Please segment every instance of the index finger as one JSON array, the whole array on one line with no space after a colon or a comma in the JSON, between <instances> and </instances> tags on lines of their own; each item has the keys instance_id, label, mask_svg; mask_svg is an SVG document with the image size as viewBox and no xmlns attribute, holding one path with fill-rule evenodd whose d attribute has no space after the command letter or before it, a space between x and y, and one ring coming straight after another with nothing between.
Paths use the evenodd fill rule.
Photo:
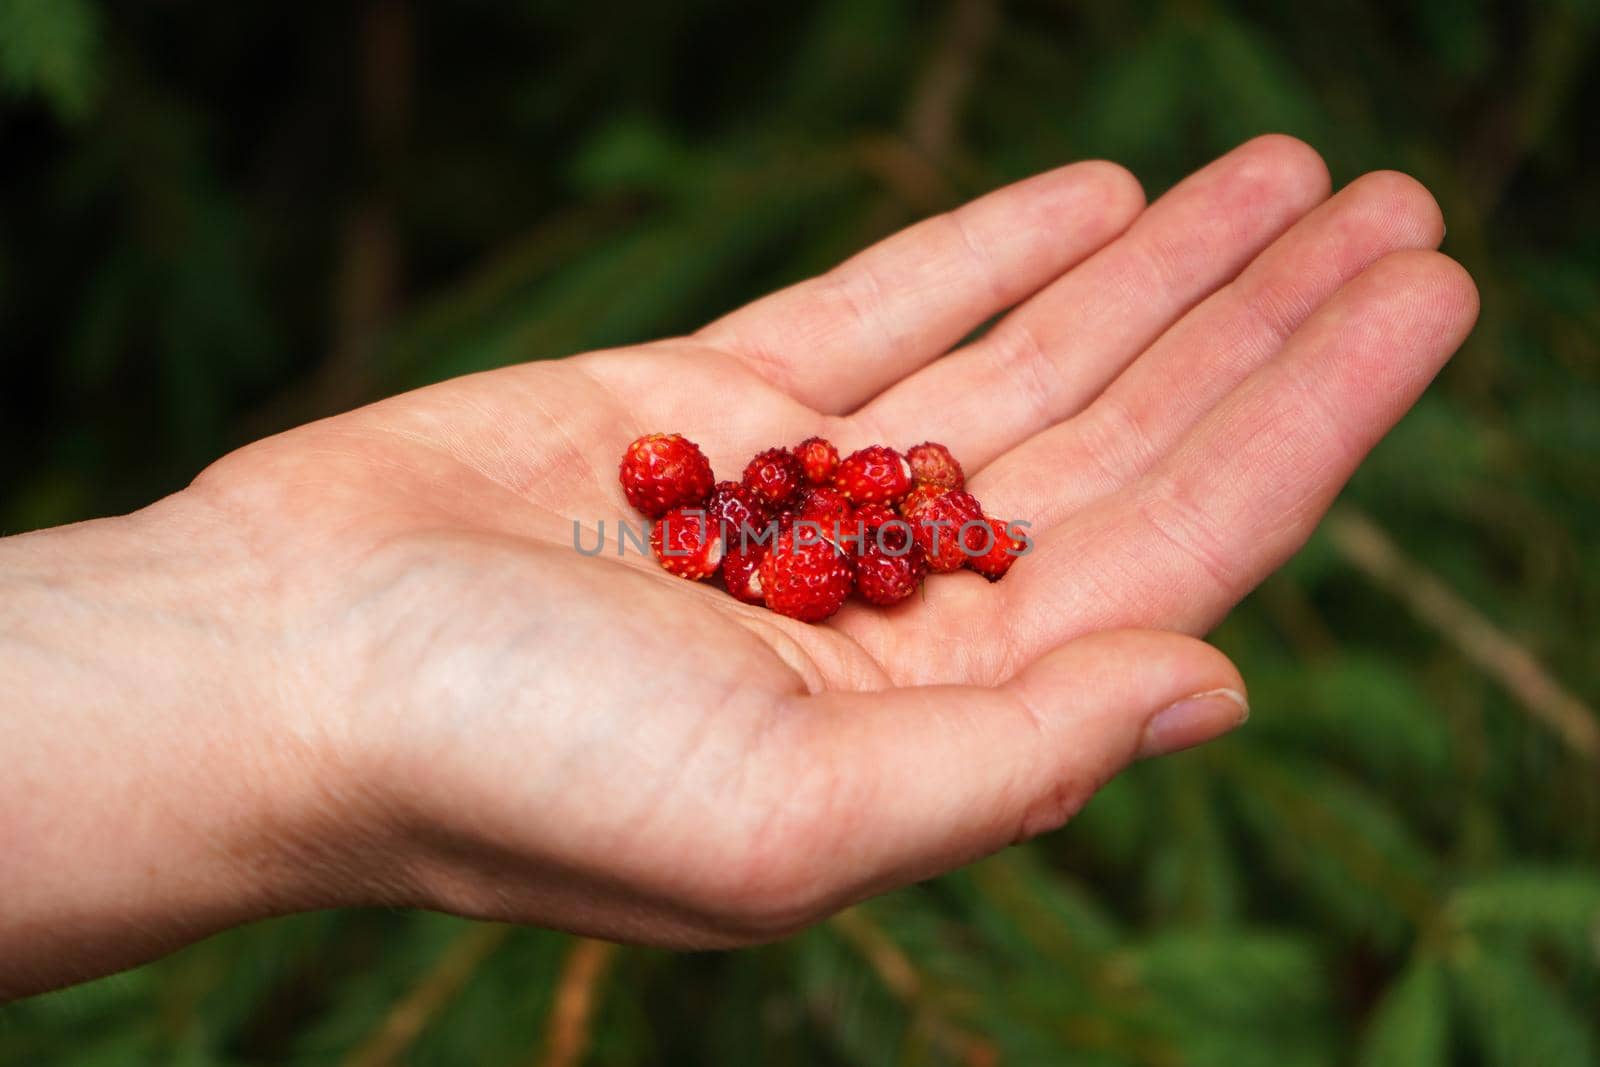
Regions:
<instances>
[{"instance_id":1,"label":"index finger","mask_svg":"<svg viewBox=\"0 0 1600 1067\"><path fill-rule=\"evenodd\" d=\"M1042 288L1124 230L1143 208L1143 193L1136 179L1122 167L1101 160L1073 164L1006 186L951 211L921 221L854 256L832 270L765 297L710 324L696 336L733 354L781 389L818 412L837 415L851 411L915 369L938 357L986 320Z\"/></svg>"}]
</instances>

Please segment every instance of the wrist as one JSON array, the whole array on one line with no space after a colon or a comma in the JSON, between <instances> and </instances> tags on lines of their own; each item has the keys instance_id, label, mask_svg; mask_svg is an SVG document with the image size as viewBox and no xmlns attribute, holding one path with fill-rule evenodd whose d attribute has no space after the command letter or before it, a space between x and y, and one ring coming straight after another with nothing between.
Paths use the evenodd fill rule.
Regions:
<instances>
[{"instance_id":1,"label":"wrist","mask_svg":"<svg viewBox=\"0 0 1600 1067\"><path fill-rule=\"evenodd\" d=\"M304 721L298 674L281 655L285 618L251 552L202 500L182 493L132 515L0 540L0 841L0 883L7 897L0 911L0 999L130 965L241 921L322 904L335 893L317 827L328 824L326 751Z\"/></svg>"}]
</instances>

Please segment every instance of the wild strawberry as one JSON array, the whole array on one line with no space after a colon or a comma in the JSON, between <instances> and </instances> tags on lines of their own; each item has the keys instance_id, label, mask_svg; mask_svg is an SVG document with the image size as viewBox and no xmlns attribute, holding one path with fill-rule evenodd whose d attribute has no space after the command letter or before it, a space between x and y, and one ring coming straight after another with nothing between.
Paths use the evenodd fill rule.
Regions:
<instances>
[{"instance_id":1,"label":"wild strawberry","mask_svg":"<svg viewBox=\"0 0 1600 1067\"><path fill-rule=\"evenodd\" d=\"M948 573L959 569L967 560L973 535L978 533L978 548L982 547L982 531L965 525L970 522L982 524L984 519L979 503L972 495L962 491L949 491L923 504L911 519L915 541L924 550L930 570L936 573Z\"/></svg>"},{"instance_id":2,"label":"wild strawberry","mask_svg":"<svg viewBox=\"0 0 1600 1067\"><path fill-rule=\"evenodd\" d=\"M764 505L758 496L739 482L723 481L717 483L706 505L706 510L713 529L719 532L730 552L743 541L748 541L765 528L768 518Z\"/></svg>"},{"instance_id":3,"label":"wild strawberry","mask_svg":"<svg viewBox=\"0 0 1600 1067\"><path fill-rule=\"evenodd\" d=\"M832 515L822 512L807 512L799 508L790 508L780 513L773 524L778 538L790 538L798 534L810 539L822 537L839 543L841 538L849 539L854 529L848 512L842 515Z\"/></svg>"},{"instance_id":4,"label":"wild strawberry","mask_svg":"<svg viewBox=\"0 0 1600 1067\"><path fill-rule=\"evenodd\" d=\"M829 485L840 459L837 449L825 439L813 436L801 442L794 450L802 464L807 482L815 486Z\"/></svg>"},{"instance_id":5,"label":"wild strawberry","mask_svg":"<svg viewBox=\"0 0 1600 1067\"><path fill-rule=\"evenodd\" d=\"M855 508L852 518L853 524L858 524L869 530L877 529L886 523L902 518L893 508L883 503L868 503Z\"/></svg>"},{"instance_id":6,"label":"wild strawberry","mask_svg":"<svg viewBox=\"0 0 1600 1067\"><path fill-rule=\"evenodd\" d=\"M649 434L635 440L626 449L620 465L619 478L629 504L651 519L658 518L674 507L703 502L714 484L711 465L697 445L678 434Z\"/></svg>"},{"instance_id":7,"label":"wild strawberry","mask_svg":"<svg viewBox=\"0 0 1600 1067\"><path fill-rule=\"evenodd\" d=\"M703 579L715 572L722 559L724 548L721 536L710 522L704 508L696 506L672 509L653 524L651 532L652 549L661 566L672 574L691 580Z\"/></svg>"},{"instance_id":8,"label":"wild strawberry","mask_svg":"<svg viewBox=\"0 0 1600 1067\"><path fill-rule=\"evenodd\" d=\"M853 504L874 503L895 504L911 490L911 469L902 456L886 446L877 445L856 451L843 459L834 474L834 484Z\"/></svg>"},{"instance_id":9,"label":"wild strawberry","mask_svg":"<svg viewBox=\"0 0 1600 1067\"><path fill-rule=\"evenodd\" d=\"M1013 537L1010 525L983 515L980 503L964 489L964 470L946 446L927 441L901 453L882 445L869 446L840 459L837 449L822 437L809 437L792 449L768 448L752 458L738 481L714 482L709 462L697 446L678 434L649 434L628 445L618 473L629 503L656 521L651 531L651 548L663 569L696 581L720 572L722 583L733 597L806 622L818 622L834 614L855 588L866 602L885 607L906 600L929 572L947 573L965 565L994 582L1004 576L1029 543L1026 535Z\"/></svg>"},{"instance_id":10,"label":"wild strawberry","mask_svg":"<svg viewBox=\"0 0 1600 1067\"><path fill-rule=\"evenodd\" d=\"M841 543L859 557L867 545L876 539L879 530L887 526L898 539L898 544L910 541L911 528L891 506L875 503L862 505L854 509L847 523L841 526Z\"/></svg>"},{"instance_id":11,"label":"wild strawberry","mask_svg":"<svg viewBox=\"0 0 1600 1067\"><path fill-rule=\"evenodd\" d=\"M848 536L853 527L851 523L851 505L837 490L827 487L814 487L803 491L796 504L778 518L779 536L790 536L797 521L810 524L804 528L808 537L823 536L835 541Z\"/></svg>"},{"instance_id":12,"label":"wild strawberry","mask_svg":"<svg viewBox=\"0 0 1600 1067\"><path fill-rule=\"evenodd\" d=\"M768 550L765 546L751 543L739 548L736 540L722 561L722 577L728 592L737 599L745 603L762 604L764 600L760 578L760 566Z\"/></svg>"},{"instance_id":13,"label":"wild strawberry","mask_svg":"<svg viewBox=\"0 0 1600 1067\"><path fill-rule=\"evenodd\" d=\"M906 545L915 545L914 526L908 521L895 516L868 531L868 541L885 549L892 555L903 554Z\"/></svg>"},{"instance_id":14,"label":"wild strawberry","mask_svg":"<svg viewBox=\"0 0 1600 1067\"><path fill-rule=\"evenodd\" d=\"M950 491L945 487L933 485L918 485L900 503L898 509L902 517L914 521L917 513L930 502Z\"/></svg>"},{"instance_id":15,"label":"wild strawberry","mask_svg":"<svg viewBox=\"0 0 1600 1067\"><path fill-rule=\"evenodd\" d=\"M905 599L916 589L927 570L922 550L902 533L898 540L892 537L895 527L884 528L882 538L870 535L855 557L856 588L863 598L873 604L883 606L891 605Z\"/></svg>"},{"instance_id":16,"label":"wild strawberry","mask_svg":"<svg viewBox=\"0 0 1600 1067\"><path fill-rule=\"evenodd\" d=\"M834 614L848 596L855 580L849 559L830 541L786 536L780 538L766 554L760 565L759 579L766 606L775 612L807 622L817 622Z\"/></svg>"},{"instance_id":17,"label":"wild strawberry","mask_svg":"<svg viewBox=\"0 0 1600 1067\"><path fill-rule=\"evenodd\" d=\"M759 453L753 457L743 472L743 484L774 510L789 504L804 486L805 472L800 460L786 449L774 448Z\"/></svg>"},{"instance_id":18,"label":"wild strawberry","mask_svg":"<svg viewBox=\"0 0 1600 1067\"><path fill-rule=\"evenodd\" d=\"M991 528L993 539L987 550L967 558L965 565L994 582L1003 577L1026 547L1026 543L1021 539L1012 537L1007 523L995 518L986 516L985 520ZM975 543L969 546L976 551L983 548L983 537L974 538Z\"/></svg>"},{"instance_id":19,"label":"wild strawberry","mask_svg":"<svg viewBox=\"0 0 1600 1067\"><path fill-rule=\"evenodd\" d=\"M852 512L851 504L838 489L827 487L816 487L805 490L800 499L799 511L800 517L819 522L826 529L831 529L833 522L848 523Z\"/></svg>"},{"instance_id":20,"label":"wild strawberry","mask_svg":"<svg viewBox=\"0 0 1600 1067\"><path fill-rule=\"evenodd\" d=\"M905 457L911 469L914 482L918 485L936 485L951 489L960 489L964 487L964 473L960 464L944 445L932 442L925 442L906 450Z\"/></svg>"}]
</instances>

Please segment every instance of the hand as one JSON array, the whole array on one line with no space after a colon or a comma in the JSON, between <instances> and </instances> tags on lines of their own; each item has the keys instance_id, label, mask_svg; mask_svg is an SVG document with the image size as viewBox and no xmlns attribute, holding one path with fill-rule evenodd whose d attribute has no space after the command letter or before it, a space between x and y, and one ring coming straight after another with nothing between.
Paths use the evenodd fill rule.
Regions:
<instances>
[{"instance_id":1,"label":"hand","mask_svg":"<svg viewBox=\"0 0 1600 1067\"><path fill-rule=\"evenodd\" d=\"M1411 404L1472 326L1477 296L1463 269L1432 250L1444 232L1435 202L1410 178L1370 173L1329 200L1326 168L1306 145L1269 136L1245 144L1146 207L1135 179L1110 163L1080 163L1018 183L900 233L826 274L759 301L688 337L459 378L270 438L223 458L168 506L192 518L172 522L236 544L251 581L229 610L250 619L229 670L248 680L256 718L309 799L289 805L261 786L274 840L305 860L282 908L384 900L663 944L717 945L778 936L860 897L933 874L1060 824L1129 759L1201 742L1239 722L1241 681L1225 658L1196 639L1303 542L1360 459ZM803 625L661 572L647 556L615 557L615 521L631 517L615 478L623 446L647 431L680 431L700 443L725 479L757 449L821 433L845 451L870 443L947 443L990 513L1031 522L1036 547L996 586L966 572L929 582L924 594L886 612L852 604L825 625ZM589 559L573 549L573 522L608 526L607 554ZM1005 313L981 338L951 350L985 320Z\"/></svg>"}]
</instances>

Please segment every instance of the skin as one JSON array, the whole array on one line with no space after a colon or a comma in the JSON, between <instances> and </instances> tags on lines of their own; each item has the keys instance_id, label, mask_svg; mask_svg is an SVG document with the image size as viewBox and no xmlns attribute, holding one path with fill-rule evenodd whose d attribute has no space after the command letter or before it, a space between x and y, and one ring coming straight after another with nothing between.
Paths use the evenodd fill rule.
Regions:
<instances>
[{"instance_id":1,"label":"skin","mask_svg":"<svg viewBox=\"0 0 1600 1067\"><path fill-rule=\"evenodd\" d=\"M1477 293L1463 269L1433 250L1444 230L1434 199L1402 174L1369 173L1331 197L1325 165L1304 143L1273 135L1248 142L1146 206L1137 180L1112 163L1079 163L1023 181L907 229L823 275L758 301L687 337L458 378L266 439L220 459L185 490L136 514L0 540L0 997L20 996L135 964L234 924L288 911L359 904L414 905L669 946L735 945L779 937L858 899L943 871L1060 825L1127 762L1208 740L1242 721L1242 680L1201 635L1303 542L1358 462L1412 403L1472 327ZM825 625L805 626L664 573L638 554L579 557L571 525L630 517L615 476L617 457L636 435L684 431L728 477L757 449L822 434L843 449L935 439L950 445L990 514L1030 520L1036 547L996 586L964 571L887 612L853 603ZM978 341L953 349L982 322L1004 314Z\"/></svg>"}]
</instances>

